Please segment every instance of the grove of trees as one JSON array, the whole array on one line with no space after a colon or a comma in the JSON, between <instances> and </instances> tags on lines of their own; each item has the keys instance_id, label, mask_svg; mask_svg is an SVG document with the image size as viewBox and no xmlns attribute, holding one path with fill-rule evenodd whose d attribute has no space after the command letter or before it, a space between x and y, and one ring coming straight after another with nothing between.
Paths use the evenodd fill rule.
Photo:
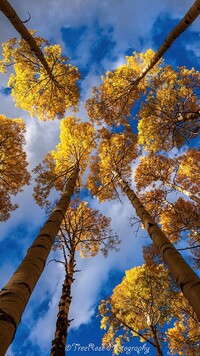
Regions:
<instances>
[{"instance_id":1,"label":"grove of trees","mask_svg":"<svg viewBox=\"0 0 200 356\"><path fill-rule=\"evenodd\" d=\"M12 203L12 196L23 190L24 186L34 181L34 199L39 206L48 210L49 215L16 271L0 292L0 356L4 355L12 342L30 297L45 267L50 252L60 250L63 259L54 261L54 268L61 262L65 273L58 309L54 338L52 342L51 355L64 355L70 321L69 316L74 275L77 271L76 262L77 255L94 257L100 252L106 257L110 252L115 253L121 248L117 233L111 229L111 219L89 206L88 202L82 198L85 193L101 202L119 199L121 194L127 197L141 225L153 242L143 250L143 266L134 267L134 250L132 263L133 268L127 271L121 283L114 288L113 294L100 302L101 328L106 331L102 340L102 346L113 344L114 355L123 352L123 344L135 338L152 346L157 356L164 355L162 349L165 344L172 354L187 355L200 355L200 279L197 274L200 267L200 162L200 149L192 146L192 139L197 138L200 130L200 72L194 68L174 67L163 62L162 57L175 40L181 35L200 14L200 0L196 0L188 12L169 34L156 53L150 49L143 53L134 52L132 56L126 56L126 63L102 77L102 84L93 88L91 96L84 104L88 114L88 122L76 117L80 104L80 74L78 69L70 63L70 59L62 55L62 47L58 44L52 44L36 34L36 30L28 30L8 1L1 0L0 9L19 33L20 39L12 38L3 44L0 72L10 74L7 85L16 106L43 121L60 119L60 140L56 147L45 155L42 161L30 173L24 148L26 128L22 118L8 118L0 112L0 220L6 222L18 205ZM133 110L139 102L139 112L133 117ZM133 122L138 122L137 133L133 128ZM173 157L172 148L177 148L177 155ZM66 116L66 110L70 110L71 114Z\"/></svg>"}]
</instances>

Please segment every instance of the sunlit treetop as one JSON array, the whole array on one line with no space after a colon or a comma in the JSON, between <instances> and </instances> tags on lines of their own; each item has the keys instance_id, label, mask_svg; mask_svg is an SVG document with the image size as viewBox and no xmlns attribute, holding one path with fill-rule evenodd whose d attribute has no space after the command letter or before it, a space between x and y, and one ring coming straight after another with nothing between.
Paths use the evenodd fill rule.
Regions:
<instances>
[{"instance_id":1,"label":"sunlit treetop","mask_svg":"<svg viewBox=\"0 0 200 356\"><path fill-rule=\"evenodd\" d=\"M189 148L181 157L180 155L179 162L180 160L179 168L176 180L180 184L186 189L191 189L192 186L192 191L195 193L200 193L200 148L195 149L193 148Z\"/></svg>"},{"instance_id":2,"label":"sunlit treetop","mask_svg":"<svg viewBox=\"0 0 200 356\"><path fill-rule=\"evenodd\" d=\"M53 150L44 157L43 162L36 167L34 171L37 175L36 181L35 194L36 201L41 205L48 204L47 198L53 186L57 191L64 191L69 178L74 169L77 167L79 171L79 185L81 182L81 176L85 171L89 162L90 152L95 146L95 138L94 127L89 122L82 122L78 119L74 117L67 117L61 121L60 130L60 141L55 150Z\"/></svg>"},{"instance_id":3,"label":"sunlit treetop","mask_svg":"<svg viewBox=\"0 0 200 356\"><path fill-rule=\"evenodd\" d=\"M184 355L191 356L198 356L200 353L200 326L199 321L196 315L190 306L185 298L181 294L179 297L172 301L172 306L176 312L177 316L177 320L175 321L173 326L168 329L166 333L166 340L169 341L169 349L172 354L186 356Z\"/></svg>"},{"instance_id":4,"label":"sunlit treetop","mask_svg":"<svg viewBox=\"0 0 200 356\"><path fill-rule=\"evenodd\" d=\"M16 204L11 204L11 195L15 195L22 190L22 188L25 184L29 184L30 175L27 170L28 164L26 160L26 154L24 150L25 138L25 129L23 121L20 119L13 119L7 118L3 115L0 115L0 220L4 221L8 219L11 211L15 210L19 206Z\"/></svg>"},{"instance_id":5,"label":"sunlit treetop","mask_svg":"<svg viewBox=\"0 0 200 356\"><path fill-rule=\"evenodd\" d=\"M200 127L200 101L199 97L200 73L193 68L189 70L184 67L179 67L176 71L170 66L166 66L158 73L157 78L153 77L151 90L142 106L137 118L139 121L138 126L139 134L139 143L143 144L146 150L153 152L163 150L167 151L175 147L179 147L192 138L197 137Z\"/></svg>"},{"instance_id":6,"label":"sunlit treetop","mask_svg":"<svg viewBox=\"0 0 200 356\"><path fill-rule=\"evenodd\" d=\"M144 265L139 267L135 267L127 271L122 281L118 286L114 288L112 296L106 300L102 300L99 309L100 314L102 317L101 324L101 328L105 330L108 329L102 340L102 345L105 347L111 344L114 346L114 354L118 354L124 350L121 347L124 341L128 341L133 337L140 336L140 341L145 342L148 340L152 341L152 330L156 331L157 337L161 339L160 330L166 322L170 321L173 315L173 311L171 306L171 302L176 295L176 291L173 291L170 286L170 278L168 273L162 265L154 266ZM146 338L145 340L142 336Z\"/></svg>"},{"instance_id":7,"label":"sunlit treetop","mask_svg":"<svg viewBox=\"0 0 200 356\"><path fill-rule=\"evenodd\" d=\"M145 69L154 55L153 51L150 49L143 53L134 52L132 56L126 56L126 63L121 66L112 72L107 72L105 76L102 77L102 84L98 87L94 87L92 93L92 98L88 99L86 103L86 107L89 117L99 123L105 122L109 125L113 125L117 126L120 124L126 125L127 120L130 116L130 112L136 100L140 99L141 95L145 94L148 86L150 85L152 77L156 76L159 71L159 67L157 63L142 80L137 84L134 83L140 75Z\"/></svg>"},{"instance_id":8,"label":"sunlit treetop","mask_svg":"<svg viewBox=\"0 0 200 356\"><path fill-rule=\"evenodd\" d=\"M93 257L97 255L100 250L104 256L107 256L109 250L114 248L117 252L117 245L119 244L119 240L117 236L110 227L111 219L104 216L97 210L93 209L89 207L88 202L82 201L81 202L76 198L70 205L70 206L66 212L65 216L55 243L54 248L62 248L63 246L68 249L68 253L75 253L75 251L79 251L82 258L84 258L88 256Z\"/></svg>"},{"instance_id":9,"label":"sunlit treetop","mask_svg":"<svg viewBox=\"0 0 200 356\"><path fill-rule=\"evenodd\" d=\"M76 110L79 97L79 90L77 85L77 81L80 77L78 69L69 63L69 58L62 56L62 50L59 44L51 45L45 40L38 36L34 36L35 40L41 49L43 49L44 56L52 73L52 78L50 78L44 67L29 47L26 41L22 39L18 40L14 38L3 44L3 60L0 61L0 72L5 73L12 64L15 72L11 74L7 84L11 89L11 94L16 104L16 106L29 112L31 116L36 116L42 120L61 118L63 117L66 109ZM33 36L36 31L30 31Z\"/></svg>"},{"instance_id":10,"label":"sunlit treetop","mask_svg":"<svg viewBox=\"0 0 200 356\"><path fill-rule=\"evenodd\" d=\"M97 155L93 157L90 167L90 173L87 182L88 189L101 201L105 201L107 199L113 199L118 197L117 189L118 183L116 176L118 173L128 181L130 181L132 171L131 168L131 162L136 159L139 154L139 149L137 145L137 136L133 134L130 130L119 134L110 132L107 129L103 128L100 133L102 139L98 146Z\"/></svg>"}]
</instances>

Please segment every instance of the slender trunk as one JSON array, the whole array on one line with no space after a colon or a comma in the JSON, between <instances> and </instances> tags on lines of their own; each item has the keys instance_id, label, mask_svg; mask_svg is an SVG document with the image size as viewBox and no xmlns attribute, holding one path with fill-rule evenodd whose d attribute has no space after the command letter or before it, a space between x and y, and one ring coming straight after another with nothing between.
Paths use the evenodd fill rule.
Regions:
<instances>
[{"instance_id":1,"label":"slender trunk","mask_svg":"<svg viewBox=\"0 0 200 356\"><path fill-rule=\"evenodd\" d=\"M6 351L13 339L17 328L32 292L45 266L46 261L51 249L70 201L71 197L73 194L78 176L79 168L77 166L72 174L66 187L65 191L62 195L60 200L35 240L28 250L26 255L22 262L9 281L2 290L0 294L0 356L5 355Z\"/></svg>"},{"instance_id":2,"label":"slender trunk","mask_svg":"<svg viewBox=\"0 0 200 356\"><path fill-rule=\"evenodd\" d=\"M200 0L196 0L192 6L186 14L182 19L174 28L168 35L165 39L163 43L153 57L149 64L143 71L139 77L134 81L133 86L133 87L139 83L153 67L162 57L171 46L176 39L191 25L200 14Z\"/></svg>"},{"instance_id":3,"label":"slender trunk","mask_svg":"<svg viewBox=\"0 0 200 356\"><path fill-rule=\"evenodd\" d=\"M200 198L199 198L187 190L173 183L167 182L165 182L165 184L174 189L179 191L190 198L192 200L199 204L200 204Z\"/></svg>"},{"instance_id":4,"label":"slender trunk","mask_svg":"<svg viewBox=\"0 0 200 356\"><path fill-rule=\"evenodd\" d=\"M65 349L67 337L68 328L70 323L68 316L69 314L69 310L71 302L71 286L73 282L74 267L75 259L75 251L76 250L72 249L69 261L67 265L65 278L62 290L62 293L59 304L59 311L57 315L55 337L52 342L51 356L65 356Z\"/></svg>"},{"instance_id":5,"label":"slender trunk","mask_svg":"<svg viewBox=\"0 0 200 356\"><path fill-rule=\"evenodd\" d=\"M151 335L156 349L156 356L163 356L163 354L161 350L161 349L157 336L156 327L154 326L150 326Z\"/></svg>"},{"instance_id":6,"label":"slender trunk","mask_svg":"<svg viewBox=\"0 0 200 356\"><path fill-rule=\"evenodd\" d=\"M131 188L129 187L128 183L121 178L117 173L116 176L121 187L135 209L138 216L141 220L145 228L156 246L161 254L170 271L177 282L187 300L194 310L200 321L200 280L198 277L169 240L162 231L152 218L151 216L143 206L138 198Z\"/></svg>"},{"instance_id":7,"label":"slender trunk","mask_svg":"<svg viewBox=\"0 0 200 356\"><path fill-rule=\"evenodd\" d=\"M192 225L196 227L200 227L200 222L196 220L193 220L192 216L184 211L178 208L173 204L167 201L168 200L163 200L164 203L166 203L166 205L171 207L177 214L181 215L187 219L189 219Z\"/></svg>"},{"instance_id":8,"label":"slender trunk","mask_svg":"<svg viewBox=\"0 0 200 356\"><path fill-rule=\"evenodd\" d=\"M0 9L10 22L17 31L21 36L28 44L31 50L42 64L46 71L50 79L55 82L55 79L49 66L40 48L33 37L29 32L20 19L15 11L12 7L7 0L0 0Z\"/></svg>"}]
</instances>

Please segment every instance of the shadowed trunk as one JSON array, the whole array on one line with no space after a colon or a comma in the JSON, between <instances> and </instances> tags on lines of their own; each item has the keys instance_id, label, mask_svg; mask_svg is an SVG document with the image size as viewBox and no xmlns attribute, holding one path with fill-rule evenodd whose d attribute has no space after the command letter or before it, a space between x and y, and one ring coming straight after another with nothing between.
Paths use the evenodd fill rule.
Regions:
<instances>
[{"instance_id":1,"label":"shadowed trunk","mask_svg":"<svg viewBox=\"0 0 200 356\"><path fill-rule=\"evenodd\" d=\"M22 262L9 281L2 290L0 294L0 356L4 356L15 335L15 333L32 292L42 273L47 259L65 214L70 202L71 197L73 194L78 176L79 168L77 165L67 183L65 192L62 195L60 200L35 240L31 246Z\"/></svg>"},{"instance_id":2,"label":"shadowed trunk","mask_svg":"<svg viewBox=\"0 0 200 356\"><path fill-rule=\"evenodd\" d=\"M49 77L52 81L56 82L56 81L48 64L40 48L33 37L29 32L15 11L12 7L7 0L0 0L0 9L10 22L16 30L27 43L29 46L31 50L42 64L46 71Z\"/></svg>"},{"instance_id":3,"label":"shadowed trunk","mask_svg":"<svg viewBox=\"0 0 200 356\"><path fill-rule=\"evenodd\" d=\"M65 348L66 344L68 328L70 324L69 317L68 319L70 305L71 303L71 286L73 282L74 267L75 261L75 250L76 249L72 248L69 261L67 264L65 278L62 289L62 293L59 304L59 311L57 315L55 337L52 342L51 356L65 356L66 352L65 353Z\"/></svg>"},{"instance_id":4,"label":"shadowed trunk","mask_svg":"<svg viewBox=\"0 0 200 356\"><path fill-rule=\"evenodd\" d=\"M151 216L143 206L137 196L129 186L127 182L122 179L119 174L116 173L116 177L122 189L127 196L130 201L132 205L135 209L138 216L141 220L145 228L156 246L161 254L170 271L177 282L187 300L194 310L197 316L200 321L200 280L198 277L169 240L162 231L152 218Z\"/></svg>"},{"instance_id":5,"label":"shadowed trunk","mask_svg":"<svg viewBox=\"0 0 200 356\"><path fill-rule=\"evenodd\" d=\"M163 356L163 354L161 350L159 342L157 336L156 327L154 326L150 326L151 335L156 349L156 356Z\"/></svg>"}]
</instances>

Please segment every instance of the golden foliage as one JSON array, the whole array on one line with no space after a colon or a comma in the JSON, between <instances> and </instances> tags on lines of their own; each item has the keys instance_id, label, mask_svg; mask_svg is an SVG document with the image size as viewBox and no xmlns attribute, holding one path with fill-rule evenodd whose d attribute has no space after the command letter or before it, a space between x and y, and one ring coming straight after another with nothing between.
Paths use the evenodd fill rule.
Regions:
<instances>
[{"instance_id":1,"label":"golden foliage","mask_svg":"<svg viewBox=\"0 0 200 356\"><path fill-rule=\"evenodd\" d=\"M176 182L180 184L184 187L182 188L189 190L194 193L200 193L199 183L200 181L200 148L196 149L192 148L189 148L183 155L179 157L179 168L176 180L178 181Z\"/></svg>"},{"instance_id":2,"label":"golden foliage","mask_svg":"<svg viewBox=\"0 0 200 356\"><path fill-rule=\"evenodd\" d=\"M31 116L36 116L42 120L61 118L63 117L66 109L71 108L76 109L79 97L79 90L76 82L80 77L77 68L68 63L69 58L62 56L62 51L60 45L51 45L41 37L37 36L35 40L39 47L44 49L44 56L52 72L52 78L50 78L44 67L36 57L29 47L29 45L22 39L18 41L12 38L8 42L3 44L3 59L0 63L0 70L3 74L7 71L7 67L14 64L14 73L11 74L7 85L11 88L11 94L15 101L17 107L29 111ZM29 31L34 36L35 31Z\"/></svg>"},{"instance_id":3,"label":"golden foliage","mask_svg":"<svg viewBox=\"0 0 200 356\"><path fill-rule=\"evenodd\" d=\"M11 211L15 210L19 206L16 204L12 204L10 198L11 195L15 195L22 190L23 185L29 184L30 175L27 170L28 164L26 160L26 154L23 146L25 142L24 133L25 135L25 129L23 121L20 119L11 119L7 118L3 115L0 115L0 220L4 221L8 219Z\"/></svg>"},{"instance_id":4,"label":"golden foliage","mask_svg":"<svg viewBox=\"0 0 200 356\"><path fill-rule=\"evenodd\" d=\"M200 326L199 321L196 316L192 309L189 305L186 299L181 295L174 301L172 301L173 307L176 312L178 319L174 322L174 326L168 329L166 333L167 338L166 338L169 342L169 347L171 354L193 356L198 356L200 353Z\"/></svg>"},{"instance_id":5,"label":"golden foliage","mask_svg":"<svg viewBox=\"0 0 200 356\"><path fill-rule=\"evenodd\" d=\"M191 237L191 235L195 235L192 237L198 241L198 235L200 239L200 209L198 205L193 203L194 202L186 201L180 197L178 200L166 207L163 211L160 216L160 223L163 229L169 236L171 241L173 242L177 241L181 239L181 233L184 232L186 233L186 236Z\"/></svg>"},{"instance_id":6,"label":"golden foliage","mask_svg":"<svg viewBox=\"0 0 200 356\"><path fill-rule=\"evenodd\" d=\"M101 214L98 210L93 209L89 207L87 202L82 201L82 202L74 200L71 204L66 213L58 235L56 241L55 247L61 247L61 245L65 248L67 248L69 254L75 253L75 251L79 251L82 258L84 258L87 256L93 257L97 255L100 250L104 256L107 256L109 250L113 249L117 250L116 246L119 244L119 240L116 234L115 235L110 227L110 219Z\"/></svg>"},{"instance_id":7,"label":"golden foliage","mask_svg":"<svg viewBox=\"0 0 200 356\"><path fill-rule=\"evenodd\" d=\"M55 150L53 150L44 157L43 162L36 167L34 171L37 175L36 182L37 184L34 190L35 191L34 196L39 205L48 204L47 198L53 186L57 191L64 191L67 182L75 167L79 167L79 180L83 173L84 173L89 162L89 156L91 151L95 146L94 128L89 122L82 122L78 119L74 117L67 117L61 121L60 130L60 141Z\"/></svg>"},{"instance_id":8,"label":"golden foliage","mask_svg":"<svg viewBox=\"0 0 200 356\"><path fill-rule=\"evenodd\" d=\"M163 155L158 155L156 156L152 154L148 154L150 155L142 157L141 156L140 163L136 169L134 178L136 183L136 186L139 191L158 181L164 182L163 183L163 185L166 181L170 181L172 172L176 171L176 161L173 159L168 158Z\"/></svg>"},{"instance_id":9,"label":"golden foliage","mask_svg":"<svg viewBox=\"0 0 200 356\"><path fill-rule=\"evenodd\" d=\"M114 353L117 354L122 351L122 341L128 341L130 337L136 336L140 336L140 341L143 342L151 339L152 336L151 331L154 326L157 330L158 340L159 338L159 329L172 318L173 314L171 303L177 292L172 291L170 285L170 279L167 271L162 265L154 266L143 265L143 266L134 268L125 272L125 276L120 284L113 290L113 294L109 299L101 301L99 308L99 312L102 317L101 324L101 328L105 330L108 328L108 330L105 334L102 341L103 346L110 344L117 347L114 349Z\"/></svg>"},{"instance_id":10,"label":"golden foliage","mask_svg":"<svg viewBox=\"0 0 200 356\"><path fill-rule=\"evenodd\" d=\"M143 53L134 52L132 56L126 56L126 63L112 72L107 72L105 76L102 77L102 84L98 87L94 87L92 93L92 98L88 99L86 103L86 107L89 117L99 123L104 121L109 125L113 125L126 124L126 119L130 117L130 111L136 100L138 100L141 95L145 94L147 88L150 84L151 78L159 72L158 65L155 65L153 69L136 85L135 82L145 69L154 55L153 51L150 49Z\"/></svg>"},{"instance_id":11,"label":"golden foliage","mask_svg":"<svg viewBox=\"0 0 200 356\"><path fill-rule=\"evenodd\" d=\"M148 95L146 102L142 104L141 110L137 116L139 120L138 126L139 134L139 143L144 145L145 149L151 152L155 152L161 150L169 150L173 148L182 146L186 140L196 137L199 131L200 123L200 105L198 92L200 83L200 73L193 68L189 70L184 67L179 67L177 72L170 66L165 66L156 78L153 78L152 89Z\"/></svg>"},{"instance_id":12,"label":"golden foliage","mask_svg":"<svg viewBox=\"0 0 200 356\"><path fill-rule=\"evenodd\" d=\"M165 185L171 189L177 190L184 194L188 196L195 201L199 202L199 198L193 194L199 193L199 183L200 179L199 160L199 150L192 149L188 149L183 155L173 159L167 157L163 155L155 155L152 153L145 157L142 157L138 166L135 172L135 178L136 186L139 191L149 186L153 187L158 186L163 190Z\"/></svg>"},{"instance_id":13,"label":"golden foliage","mask_svg":"<svg viewBox=\"0 0 200 356\"><path fill-rule=\"evenodd\" d=\"M88 189L101 201L105 201L107 199L114 199L117 195L117 188L118 184L116 174L119 173L127 179L129 179L131 175L131 162L137 157L139 150L137 146L137 139L136 135L132 134L128 129L122 133L119 134L110 132L104 128L99 131L102 139L98 147L98 151L96 156L94 156L92 162L90 166L90 173L87 182Z\"/></svg>"}]
</instances>

